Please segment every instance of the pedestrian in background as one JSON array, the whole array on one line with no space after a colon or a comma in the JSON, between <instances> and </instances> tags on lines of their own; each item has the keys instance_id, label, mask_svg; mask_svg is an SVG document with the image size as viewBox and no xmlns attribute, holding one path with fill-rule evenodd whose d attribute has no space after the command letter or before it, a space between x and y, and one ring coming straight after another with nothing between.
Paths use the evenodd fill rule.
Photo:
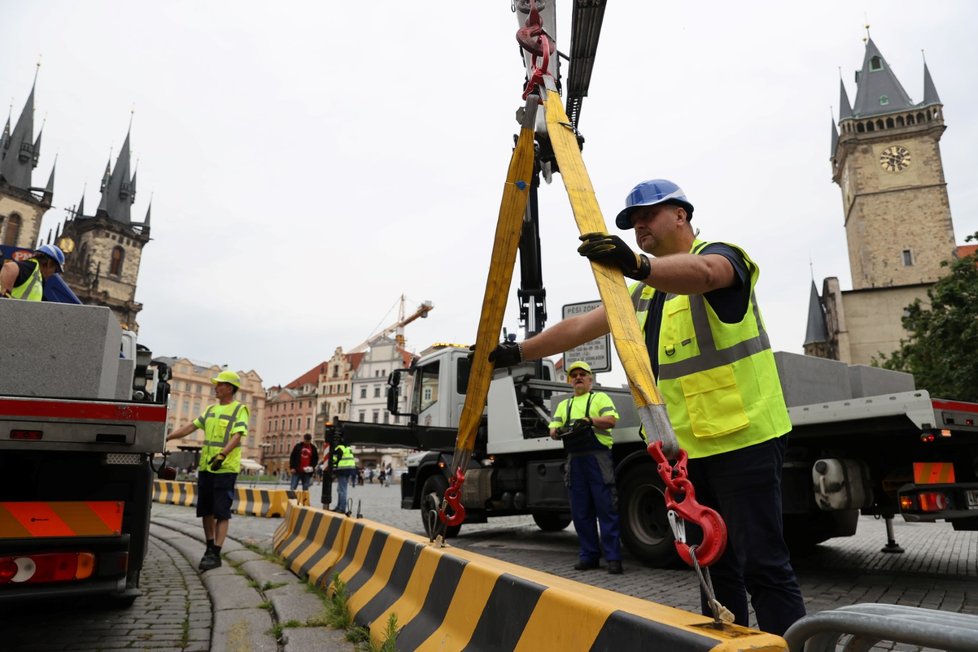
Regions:
<instances>
[{"instance_id":1,"label":"pedestrian in background","mask_svg":"<svg viewBox=\"0 0 978 652\"><path fill-rule=\"evenodd\" d=\"M625 276L638 281L629 287L655 376L680 446L688 452L688 478L693 482L699 502L717 510L726 522L729 540L724 554L710 569L717 600L733 612L737 625L749 626L748 592L760 630L779 635L805 614L804 603L783 536L781 492L781 473L790 423L773 354L755 293L760 268L740 246L701 241L690 224L693 208L682 189L671 181L656 178L633 187L615 221L619 229L634 229L638 248L654 257L635 253L620 237L599 232L581 235L580 255L619 268ZM500 367L565 351L608 333L607 310L603 307L560 322L522 343L502 343L488 357ZM713 613L701 588L701 609L706 616Z\"/></svg>"},{"instance_id":2,"label":"pedestrian in background","mask_svg":"<svg viewBox=\"0 0 978 652\"><path fill-rule=\"evenodd\" d=\"M236 479L240 470L241 440L247 436L250 413L246 405L233 399L241 384L239 375L235 371L226 370L211 379L218 402L208 406L207 410L192 422L170 433L166 440L180 439L199 429L204 429L204 439L200 460L197 490L197 516L201 517L206 541L206 549L198 567L202 572L222 566L220 553L228 531Z\"/></svg>"},{"instance_id":3,"label":"pedestrian in background","mask_svg":"<svg viewBox=\"0 0 978 652\"><path fill-rule=\"evenodd\" d=\"M334 510L338 512L348 512L348 482L356 479L357 467L352 447L345 444L344 440L340 438L333 451L333 473L337 478L337 504Z\"/></svg>"},{"instance_id":4,"label":"pedestrian in background","mask_svg":"<svg viewBox=\"0 0 978 652\"><path fill-rule=\"evenodd\" d=\"M313 478L314 471L318 461L318 450L312 442L312 435L307 433L301 442L295 444L290 454L291 483L290 487L292 491L296 490L301 480L303 490L308 491Z\"/></svg>"},{"instance_id":5,"label":"pedestrian in background","mask_svg":"<svg viewBox=\"0 0 978 652\"><path fill-rule=\"evenodd\" d=\"M553 414L553 421L549 424L551 437L561 440L568 455L566 480L570 496L572 517L579 540L579 559L574 568L579 571L599 568L599 559L603 551L609 574L619 574L623 572L620 547L620 532L613 458L611 450L613 443L612 430L620 416L607 393L592 391L593 377L590 366L586 362L576 361L568 367L568 379L575 395L560 402ZM596 520L600 527L600 538Z\"/></svg>"}]
</instances>

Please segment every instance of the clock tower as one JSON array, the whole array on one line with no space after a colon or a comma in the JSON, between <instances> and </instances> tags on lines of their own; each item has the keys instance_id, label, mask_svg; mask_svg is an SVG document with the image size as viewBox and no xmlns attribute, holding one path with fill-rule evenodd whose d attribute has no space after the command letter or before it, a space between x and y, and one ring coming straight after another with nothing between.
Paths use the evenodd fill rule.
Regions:
<instances>
[{"instance_id":1,"label":"clock tower","mask_svg":"<svg viewBox=\"0 0 978 652\"><path fill-rule=\"evenodd\" d=\"M892 354L910 334L903 328L902 318L908 306L918 300L928 304L927 290L947 272L941 264L957 255L939 142L945 129L943 107L926 64L923 68L923 101L914 104L872 39L867 34L864 60L855 77L857 93L851 105L844 82L840 82L840 112L838 125L833 120L831 150L832 179L840 188L852 283L852 290L842 290L837 276L824 279L821 298L813 289L810 300L808 327L804 348L806 354L835 359L852 364L876 364Z\"/></svg>"},{"instance_id":2,"label":"clock tower","mask_svg":"<svg viewBox=\"0 0 978 652\"><path fill-rule=\"evenodd\" d=\"M922 102L914 104L873 41L867 37L863 66L856 74L856 101L850 105L845 85L841 83L839 124L832 129L832 179L840 186L853 290L933 283L944 274L940 263L951 258L956 249L939 143L945 128L942 105L926 64L924 68L924 96Z\"/></svg>"}]
</instances>

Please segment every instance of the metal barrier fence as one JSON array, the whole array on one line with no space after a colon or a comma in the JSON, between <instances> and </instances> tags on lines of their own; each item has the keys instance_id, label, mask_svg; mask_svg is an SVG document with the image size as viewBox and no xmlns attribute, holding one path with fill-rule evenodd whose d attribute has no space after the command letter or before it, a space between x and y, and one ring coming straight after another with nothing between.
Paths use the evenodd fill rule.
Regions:
<instances>
[{"instance_id":1,"label":"metal barrier fence","mask_svg":"<svg viewBox=\"0 0 978 652\"><path fill-rule=\"evenodd\" d=\"M978 652L978 615L954 613L899 605L864 603L839 608L807 616L791 626L784 636L791 652L867 652L882 642L923 646L929 648L959 652Z\"/></svg>"}]
</instances>

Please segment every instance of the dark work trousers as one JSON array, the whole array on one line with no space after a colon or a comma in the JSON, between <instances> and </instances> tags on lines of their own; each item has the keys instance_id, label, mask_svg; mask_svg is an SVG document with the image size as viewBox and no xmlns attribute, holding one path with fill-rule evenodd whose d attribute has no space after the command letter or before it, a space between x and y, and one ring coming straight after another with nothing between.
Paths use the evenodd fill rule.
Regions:
<instances>
[{"instance_id":1,"label":"dark work trousers","mask_svg":"<svg viewBox=\"0 0 978 652\"><path fill-rule=\"evenodd\" d=\"M621 560L619 536L619 519L617 509L617 493L615 485L612 454L610 450L570 454L568 462L568 482L573 522L579 538L580 551L579 555L582 560L595 562L602 556L602 549L606 560ZM596 517L600 527L600 548Z\"/></svg>"},{"instance_id":2,"label":"dark work trousers","mask_svg":"<svg viewBox=\"0 0 978 652\"><path fill-rule=\"evenodd\" d=\"M749 626L747 598L749 592L759 630L779 635L806 613L800 590L783 537L781 479L786 437L782 436L766 442L723 454L690 460L688 465L689 479L693 482L698 502L718 510L726 523L728 538L725 554L709 568L717 599L735 615L737 625ZM702 614L712 615L705 594L701 591Z\"/></svg>"}]
</instances>

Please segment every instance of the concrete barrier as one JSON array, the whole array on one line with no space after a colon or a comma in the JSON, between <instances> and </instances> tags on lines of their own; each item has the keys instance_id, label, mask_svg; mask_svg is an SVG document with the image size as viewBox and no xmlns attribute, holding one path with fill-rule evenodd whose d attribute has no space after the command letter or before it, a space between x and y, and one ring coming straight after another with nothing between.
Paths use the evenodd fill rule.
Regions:
<instances>
[{"instance_id":1,"label":"concrete barrier","mask_svg":"<svg viewBox=\"0 0 978 652\"><path fill-rule=\"evenodd\" d=\"M677 652L699 650L787 650L782 638L734 625L715 630L709 618L507 563L457 548L438 548L425 538L370 521L291 503L273 539L274 548L296 574L331 590L334 576L345 582L354 622L369 629L373 640L380 644L390 615L395 613L399 629L396 646L400 650L633 650L656 649Z\"/></svg>"},{"instance_id":2,"label":"concrete barrier","mask_svg":"<svg viewBox=\"0 0 978 652\"><path fill-rule=\"evenodd\" d=\"M196 506L196 487L195 483L159 480L154 480L153 493L153 501L161 503L188 506Z\"/></svg>"},{"instance_id":3,"label":"concrete barrier","mask_svg":"<svg viewBox=\"0 0 978 652\"><path fill-rule=\"evenodd\" d=\"M309 492L280 489L268 489L238 486L235 490L236 494L231 510L238 514L265 517L280 517L284 515L290 500L302 505L309 505ZM161 503L188 506L196 506L196 483L154 480L153 501Z\"/></svg>"}]
</instances>

